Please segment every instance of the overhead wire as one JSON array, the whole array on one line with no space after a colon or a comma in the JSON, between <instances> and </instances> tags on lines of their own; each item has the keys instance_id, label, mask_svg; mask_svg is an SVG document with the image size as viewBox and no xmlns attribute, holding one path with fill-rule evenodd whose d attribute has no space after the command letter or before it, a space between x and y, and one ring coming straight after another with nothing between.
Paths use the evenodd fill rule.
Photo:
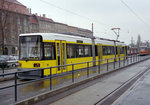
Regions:
<instances>
[{"instance_id":1,"label":"overhead wire","mask_svg":"<svg viewBox=\"0 0 150 105\"><path fill-rule=\"evenodd\" d=\"M42 2L52 6L56 8L69 13L80 17L91 21L95 22L99 24L104 25L108 27L113 27L109 25L94 19L92 19L90 18L79 14L71 11L58 6L53 4L49 2L44 0L39 0Z\"/></svg>"},{"instance_id":2,"label":"overhead wire","mask_svg":"<svg viewBox=\"0 0 150 105\"><path fill-rule=\"evenodd\" d=\"M79 14L71 11L63 8L54 4L44 0L39 0L42 2L46 4L61 10L66 12L77 16L88 20L91 21L96 22L98 24L103 25L108 27L107 29L107 31L109 27L111 29L113 26L106 24L97 20L93 19L90 18ZM109 33L112 34L112 33L113 32ZM105 31L104 33L106 33ZM108 31L107 32L108 34Z\"/></svg>"},{"instance_id":3,"label":"overhead wire","mask_svg":"<svg viewBox=\"0 0 150 105\"><path fill-rule=\"evenodd\" d=\"M134 10L133 12L133 8L132 10L129 5L125 2L122 0L120 0L122 4L123 4L129 9L131 13L135 15L135 17L143 23L146 27L150 28L150 25L145 22Z\"/></svg>"}]
</instances>

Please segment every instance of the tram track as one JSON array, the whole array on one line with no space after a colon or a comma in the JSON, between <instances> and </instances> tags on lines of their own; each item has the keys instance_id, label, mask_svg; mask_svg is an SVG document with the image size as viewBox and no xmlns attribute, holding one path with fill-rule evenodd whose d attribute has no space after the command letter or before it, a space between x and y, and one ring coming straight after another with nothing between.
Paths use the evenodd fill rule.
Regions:
<instances>
[{"instance_id":1,"label":"tram track","mask_svg":"<svg viewBox=\"0 0 150 105\"><path fill-rule=\"evenodd\" d=\"M139 79L150 70L150 66L149 66L143 71L142 71L136 75L132 77L117 88L113 91L100 100L95 103L94 105L110 105L114 103L112 102L114 102L125 92L131 87L134 86L132 85L138 81L138 79Z\"/></svg>"}]
</instances>

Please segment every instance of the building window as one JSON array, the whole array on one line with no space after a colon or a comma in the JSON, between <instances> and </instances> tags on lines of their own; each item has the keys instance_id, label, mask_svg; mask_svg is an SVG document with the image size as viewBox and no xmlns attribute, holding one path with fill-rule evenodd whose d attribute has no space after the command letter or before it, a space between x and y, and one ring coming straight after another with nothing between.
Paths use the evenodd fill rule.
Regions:
<instances>
[{"instance_id":1,"label":"building window","mask_svg":"<svg viewBox=\"0 0 150 105\"><path fill-rule=\"evenodd\" d=\"M21 24L21 20L19 16L18 15L17 21L19 25Z\"/></svg>"},{"instance_id":2,"label":"building window","mask_svg":"<svg viewBox=\"0 0 150 105\"><path fill-rule=\"evenodd\" d=\"M13 47L12 50L12 54L15 54L15 47Z\"/></svg>"},{"instance_id":3,"label":"building window","mask_svg":"<svg viewBox=\"0 0 150 105\"><path fill-rule=\"evenodd\" d=\"M22 30L18 30L18 34L21 34L22 32Z\"/></svg>"},{"instance_id":4,"label":"building window","mask_svg":"<svg viewBox=\"0 0 150 105\"><path fill-rule=\"evenodd\" d=\"M27 26L27 20L28 19L24 18L24 26Z\"/></svg>"},{"instance_id":5,"label":"building window","mask_svg":"<svg viewBox=\"0 0 150 105\"><path fill-rule=\"evenodd\" d=\"M4 49L4 55L8 55L8 48L6 46Z\"/></svg>"}]
</instances>

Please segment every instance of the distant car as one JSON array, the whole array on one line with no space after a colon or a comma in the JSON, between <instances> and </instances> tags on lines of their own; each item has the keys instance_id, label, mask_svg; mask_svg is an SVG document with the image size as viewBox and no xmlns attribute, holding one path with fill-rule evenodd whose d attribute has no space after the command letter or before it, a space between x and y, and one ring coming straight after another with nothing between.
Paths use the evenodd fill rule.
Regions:
<instances>
[{"instance_id":1,"label":"distant car","mask_svg":"<svg viewBox=\"0 0 150 105\"><path fill-rule=\"evenodd\" d=\"M0 58L0 68L6 68L7 66L7 62L5 58L1 57Z\"/></svg>"},{"instance_id":2,"label":"distant car","mask_svg":"<svg viewBox=\"0 0 150 105\"><path fill-rule=\"evenodd\" d=\"M4 59L5 63L6 63L7 67L14 67L18 66L18 60L16 56L6 55L1 55L0 58Z\"/></svg>"}]
</instances>

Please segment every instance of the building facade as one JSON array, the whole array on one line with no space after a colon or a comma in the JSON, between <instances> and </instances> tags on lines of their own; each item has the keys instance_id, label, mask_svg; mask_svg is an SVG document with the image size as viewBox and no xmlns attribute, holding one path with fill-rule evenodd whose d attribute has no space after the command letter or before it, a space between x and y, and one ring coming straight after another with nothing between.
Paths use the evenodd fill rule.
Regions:
<instances>
[{"instance_id":1,"label":"building facade","mask_svg":"<svg viewBox=\"0 0 150 105\"><path fill-rule=\"evenodd\" d=\"M30 24L29 17L30 16L29 13L28 9L23 5L17 1L15 0L0 0L0 55L4 54L5 55L17 55L18 53L18 35L21 33L25 33L30 32L29 25Z\"/></svg>"},{"instance_id":2,"label":"building facade","mask_svg":"<svg viewBox=\"0 0 150 105\"><path fill-rule=\"evenodd\" d=\"M72 26L67 25L67 24L56 22L49 18L48 19L44 13L42 16L38 16L37 14L31 14L31 9L29 9L25 6L16 0L0 0L0 55L18 55L19 43L19 34L26 33L39 33L37 32L44 33L51 33L49 32L56 33L64 33L80 35L85 36L92 36L92 32L89 30Z\"/></svg>"},{"instance_id":3,"label":"building facade","mask_svg":"<svg viewBox=\"0 0 150 105\"><path fill-rule=\"evenodd\" d=\"M32 14L31 18L35 19L34 21L38 22L37 23L38 24L35 24L34 22L34 25L36 25L39 24L37 25L40 26L35 29L40 31L36 31L32 30L32 29L31 27L31 32L35 32L48 33L52 32L53 33L64 33L73 34L85 36L92 36L92 31L85 29L72 26L67 25L67 24L56 22L49 18L48 19L44 13L42 16L38 16L37 13L33 15ZM33 20L31 21L29 22L32 23L33 23L33 22Z\"/></svg>"}]
</instances>

